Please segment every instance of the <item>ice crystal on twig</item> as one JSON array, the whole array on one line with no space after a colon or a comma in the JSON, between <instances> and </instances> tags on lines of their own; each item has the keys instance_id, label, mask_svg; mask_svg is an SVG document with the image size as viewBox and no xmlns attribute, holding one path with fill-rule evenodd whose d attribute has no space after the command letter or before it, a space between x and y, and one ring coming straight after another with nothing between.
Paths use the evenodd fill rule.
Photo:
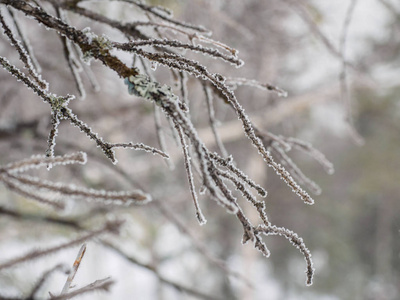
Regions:
<instances>
[{"instance_id":1,"label":"ice crystal on twig","mask_svg":"<svg viewBox=\"0 0 400 300\"><path fill-rule=\"evenodd\" d=\"M198 202L198 198L195 189L194 180L191 165L191 158L189 154L188 147L188 146L183 135L182 129L180 128L178 124L175 124L175 127L178 133L180 140L183 152L185 167L189 183L189 185L193 200L196 212L196 216L200 224L200 225L204 225L207 222L202 212Z\"/></svg>"},{"instance_id":2,"label":"ice crystal on twig","mask_svg":"<svg viewBox=\"0 0 400 300\"><path fill-rule=\"evenodd\" d=\"M278 96L283 97L287 97L288 93L280 88L271 84L267 83L262 83L258 81L244 78L227 78L226 83L227 85L232 87L232 89L234 89L238 86L244 85L258 88L260 89L272 91L278 94Z\"/></svg>"},{"instance_id":3,"label":"ice crystal on twig","mask_svg":"<svg viewBox=\"0 0 400 300\"><path fill-rule=\"evenodd\" d=\"M247 184L251 187L255 189L260 196L265 197L267 196L267 192L264 188L257 184L238 168L233 164L233 160L232 156L229 157L225 159L221 158L217 153L211 153L210 155L213 160L214 160L220 165L227 168L228 169Z\"/></svg>"},{"instance_id":4,"label":"ice crystal on twig","mask_svg":"<svg viewBox=\"0 0 400 300\"><path fill-rule=\"evenodd\" d=\"M217 145L223 157L227 157L228 153L225 147L218 134L216 126L217 120L216 122L214 107L212 95L209 87L205 84L203 84L203 89L205 94L208 112L210 125Z\"/></svg>"},{"instance_id":5,"label":"ice crystal on twig","mask_svg":"<svg viewBox=\"0 0 400 300\"><path fill-rule=\"evenodd\" d=\"M33 168L37 168L45 166L52 166L78 163L82 164L86 164L86 154L82 152L78 152L70 155L47 157L49 156L35 156L30 159L12 163L0 168L0 180L10 189L21 195L40 202L53 206L58 209L64 208L64 203L56 200L48 196L44 191L57 193L65 198L70 197L101 202L104 203L129 205L134 204L144 204L151 201L151 196L139 190L129 191L110 191L90 189L79 187L69 184L57 183L21 174L20 173Z\"/></svg>"},{"instance_id":6,"label":"ice crystal on twig","mask_svg":"<svg viewBox=\"0 0 400 300\"><path fill-rule=\"evenodd\" d=\"M75 84L78 91L81 99L83 99L87 96L79 73L83 70L83 69L80 63L76 58L73 53L73 48L69 40L64 36L60 36L61 41L63 45L64 56L67 62L69 68L74 79ZM61 9L56 7L57 17L66 22L68 22L67 16L65 12Z\"/></svg>"},{"instance_id":7,"label":"ice crystal on twig","mask_svg":"<svg viewBox=\"0 0 400 300\"><path fill-rule=\"evenodd\" d=\"M307 277L306 284L308 285L312 285L314 272L313 263L311 258L311 254L310 252L304 243L303 239L293 232L285 228L275 226L267 226L259 225L256 230L256 235L259 235L261 233L267 235L279 235L284 237L289 240L292 245L296 247L304 256L307 265L306 276Z\"/></svg>"},{"instance_id":8,"label":"ice crystal on twig","mask_svg":"<svg viewBox=\"0 0 400 300\"><path fill-rule=\"evenodd\" d=\"M45 154L46 154L47 157L54 157L54 148L56 144L56 142L55 140L58 133L58 125L60 124L60 120L58 115L57 113L53 111L51 115L51 128L48 139L48 147ZM48 168L51 168L51 165L49 165Z\"/></svg>"},{"instance_id":9,"label":"ice crystal on twig","mask_svg":"<svg viewBox=\"0 0 400 300\"><path fill-rule=\"evenodd\" d=\"M131 204L144 204L151 201L151 196L138 190L136 191L110 191L89 189L72 185L67 185L60 183L56 183L49 181L43 180L25 175L11 175L7 175L21 184L32 186L37 188L51 191L59 193L64 196L76 197L81 199L99 201L106 203L122 204L128 205Z\"/></svg>"},{"instance_id":10,"label":"ice crystal on twig","mask_svg":"<svg viewBox=\"0 0 400 300\"><path fill-rule=\"evenodd\" d=\"M4 183L8 189L22 196L53 207L56 209L64 209L65 205L63 202L58 201L47 195L43 195L39 193L30 187L25 185L21 185L18 181L3 174L3 175L0 176L0 181Z\"/></svg>"},{"instance_id":11,"label":"ice crystal on twig","mask_svg":"<svg viewBox=\"0 0 400 300\"><path fill-rule=\"evenodd\" d=\"M20 60L24 63L25 67L28 71L29 74L41 88L45 90L48 89L48 83L44 81L41 77L37 72L32 62L32 60L29 54L24 48L20 41L18 41L5 21L0 10L0 22L3 28L4 33L8 38L10 41L12 46L14 46L18 53L20 57Z\"/></svg>"},{"instance_id":12,"label":"ice crystal on twig","mask_svg":"<svg viewBox=\"0 0 400 300\"><path fill-rule=\"evenodd\" d=\"M160 39L151 39L149 40L135 40L135 41L123 44L121 43L113 43L113 46L119 49L127 51L134 51L138 47L146 46L161 47L167 47L187 49L191 50L195 52L205 54L215 58L220 58L235 65L239 67L243 65L243 61L239 59L234 55L228 56L222 53L215 49L204 47L200 45L193 45L181 42L176 40ZM230 51L235 53L233 50Z\"/></svg>"},{"instance_id":13,"label":"ice crystal on twig","mask_svg":"<svg viewBox=\"0 0 400 300\"><path fill-rule=\"evenodd\" d=\"M304 185L310 189L314 194L319 195L321 192L321 188L313 181L304 174L300 169L279 145L277 142L272 142L270 148L272 153L281 163L285 165L291 175L295 178L297 182Z\"/></svg>"},{"instance_id":14,"label":"ice crystal on twig","mask_svg":"<svg viewBox=\"0 0 400 300\"><path fill-rule=\"evenodd\" d=\"M18 20L14 15L12 9L7 8L7 10L12 19L17 32L21 39L21 41L25 50L27 51L28 55L30 58L35 70L39 73L41 73L41 68L35 56L31 45L28 38L25 34L20 25Z\"/></svg>"},{"instance_id":15,"label":"ice crystal on twig","mask_svg":"<svg viewBox=\"0 0 400 300\"><path fill-rule=\"evenodd\" d=\"M61 156L50 157L37 155L32 156L31 158L12 163L10 163L1 169L5 171L14 173L15 172L23 172L29 169L35 168L39 168L45 166L49 164L55 165L78 164L76 163L82 164L86 164L87 160L87 155L83 152L77 152L75 153L69 154Z\"/></svg>"}]
</instances>

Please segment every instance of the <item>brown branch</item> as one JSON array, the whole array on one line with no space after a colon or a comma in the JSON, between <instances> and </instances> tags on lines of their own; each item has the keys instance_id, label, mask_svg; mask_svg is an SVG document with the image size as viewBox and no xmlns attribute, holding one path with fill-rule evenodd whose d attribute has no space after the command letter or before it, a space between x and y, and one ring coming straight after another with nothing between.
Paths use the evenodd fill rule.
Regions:
<instances>
[{"instance_id":1,"label":"brown branch","mask_svg":"<svg viewBox=\"0 0 400 300\"><path fill-rule=\"evenodd\" d=\"M121 221L115 221L111 222L108 222L102 227L96 230L90 231L80 237L65 243L60 244L60 245L41 250L35 250L28 253L19 257L14 258L7 261L1 264L0 265L0 270L9 268L21 263L33 260L59 251L73 246L79 244L95 237L103 234L107 232L117 234L122 223Z\"/></svg>"},{"instance_id":2,"label":"brown branch","mask_svg":"<svg viewBox=\"0 0 400 300\"><path fill-rule=\"evenodd\" d=\"M129 255L125 254L122 250L110 243L106 241L102 240L102 244L106 247L113 250L115 252L131 263L149 270L153 272L158 279L162 282L180 291L196 297L200 299L215 300L219 300L221 298L208 295L200 291L187 287L183 285L170 280L161 275L155 267L155 266L149 264L145 264L140 262L135 258Z\"/></svg>"}]
</instances>

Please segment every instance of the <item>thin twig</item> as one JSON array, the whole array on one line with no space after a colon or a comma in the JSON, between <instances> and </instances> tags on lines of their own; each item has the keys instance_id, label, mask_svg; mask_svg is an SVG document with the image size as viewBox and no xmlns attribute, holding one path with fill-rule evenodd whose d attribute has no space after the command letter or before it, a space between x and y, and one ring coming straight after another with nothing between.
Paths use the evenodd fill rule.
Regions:
<instances>
[{"instance_id":1,"label":"thin twig","mask_svg":"<svg viewBox=\"0 0 400 300\"><path fill-rule=\"evenodd\" d=\"M108 222L102 227L96 230L90 231L80 237L70 241L60 244L60 245L41 250L36 250L29 252L26 254L9 260L1 264L0 265L0 270L12 267L16 265L27 261L31 261L50 254L60 251L60 250L68 248L86 241L95 237L103 234L107 232L116 234L123 222L119 221Z\"/></svg>"},{"instance_id":2,"label":"thin twig","mask_svg":"<svg viewBox=\"0 0 400 300\"><path fill-rule=\"evenodd\" d=\"M72 269L62 290L61 295L66 294L68 293L68 289L69 290L73 280L78 270L84 255L86 251L86 243L84 243L81 247L73 264Z\"/></svg>"},{"instance_id":3,"label":"thin twig","mask_svg":"<svg viewBox=\"0 0 400 300\"><path fill-rule=\"evenodd\" d=\"M364 145L364 139L359 135L354 126L354 123L352 109L352 103L350 98L349 89L347 78L346 48L346 46L348 31L354 12L358 0L351 0L350 4L347 10L345 19L343 24L339 47L342 58L342 69L339 76L341 96L346 108L346 120L348 130L351 137L357 145Z\"/></svg>"},{"instance_id":4,"label":"thin twig","mask_svg":"<svg viewBox=\"0 0 400 300\"><path fill-rule=\"evenodd\" d=\"M65 300L70 299L79 295L82 295L90 292L99 291L104 291L109 292L112 285L116 282L110 279L112 278L108 277L103 279L97 280L94 282L86 286L66 294L62 294L58 296L50 295L50 300Z\"/></svg>"},{"instance_id":5,"label":"thin twig","mask_svg":"<svg viewBox=\"0 0 400 300\"><path fill-rule=\"evenodd\" d=\"M64 271L67 269L65 265L59 264L45 272L39 280L31 291L31 292L26 299L36 299L35 294L36 296L36 294L53 272L58 271ZM2 299L1 297L0 295L0 299Z\"/></svg>"}]
</instances>

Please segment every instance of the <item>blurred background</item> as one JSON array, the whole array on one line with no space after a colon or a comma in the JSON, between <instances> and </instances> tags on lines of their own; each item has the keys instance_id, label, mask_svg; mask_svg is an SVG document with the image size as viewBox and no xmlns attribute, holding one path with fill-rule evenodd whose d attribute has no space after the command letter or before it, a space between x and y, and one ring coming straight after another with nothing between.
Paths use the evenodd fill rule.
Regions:
<instances>
[{"instance_id":1,"label":"blurred background","mask_svg":"<svg viewBox=\"0 0 400 300\"><path fill-rule=\"evenodd\" d=\"M104 189L121 189L142 188L163 204L165 211L152 204L140 207L116 208L72 201L60 217L78 220L89 227L95 227L107 218L120 217L127 220L120 236L109 239L139 262L156 266L162 277L222 299L371 299L387 300L400 298L400 121L400 3L394 0L332 1L307 1L159 0L146 3L169 7L177 19L205 26L213 32L213 38L237 49L246 65L239 69L210 58L193 55L212 71L234 77L244 77L276 85L288 92L287 98L252 87L238 87L235 92L249 116L259 128L275 134L304 140L320 150L335 167L335 173L330 175L311 157L294 149L288 153L306 175L321 187L323 193L314 196L315 205L307 206L267 167L241 131L241 127L233 111L217 96L214 102L221 138L241 169L268 190L267 213L272 223L293 230L301 236L313 255L316 272L312 287L305 286L304 257L282 237L267 237L265 241L272 254L267 259L250 245L241 245L242 230L238 220L204 196L199 199L208 223L200 227L196 220L181 154L165 119L167 148L174 166L172 170L161 158L132 150L117 150L119 164L115 167L105 159L99 149L74 127L61 123L56 149L56 155L81 150L88 152L88 165L34 171L39 177ZM70 106L78 116L102 136L113 142L128 141L141 142L158 147L152 103L130 96L119 78L96 61L90 65L102 89L98 92L91 91L86 78L87 94L85 101L75 99ZM50 122L49 107L4 71L0 71L0 165L45 152ZM80 287L102 277L111 276L117 282L109 293L86 295L81 299L197 299L189 293L177 291L149 270L131 262L96 242L89 242L86 255L74 282ZM0 260L5 261L36 247L43 248L77 236L76 231L66 226L42 222L45 216L60 216L50 209L15 195L0 185ZM50 90L58 94L76 93L73 80L63 59L62 46L56 34L24 18L20 18L43 70L42 75L50 84ZM79 247L74 248L0 273L0 290L2 295L20 295L27 292L46 269L61 262L71 266ZM207 108L199 81L189 76L188 87L192 119L202 138L211 149L217 149L208 123ZM115 19L129 21L145 19L141 13L123 3L90 2L83 5ZM71 21L79 30L89 26L98 34L105 33L115 40L123 40L122 36L108 27L70 14ZM43 297L60 291L66 278L64 274L54 274L41 290ZM17 63L18 57L3 35L0 39L0 54ZM167 68L159 67L153 72L156 80L175 87ZM340 77L343 72L342 53L350 64L347 68L348 100L341 87ZM240 279L222 269L201 250L205 247L209 256L225 261L229 269L243 275ZM239 198L249 218L257 218L252 208ZM6 209L32 217L19 218L5 214ZM346 119L350 113L355 131L350 130ZM348 13L350 5L355 5L350 18ZM166 32L172 38L185 38ZM175 217L183 225L176 227Z\"/></svg>"}]
</instances>

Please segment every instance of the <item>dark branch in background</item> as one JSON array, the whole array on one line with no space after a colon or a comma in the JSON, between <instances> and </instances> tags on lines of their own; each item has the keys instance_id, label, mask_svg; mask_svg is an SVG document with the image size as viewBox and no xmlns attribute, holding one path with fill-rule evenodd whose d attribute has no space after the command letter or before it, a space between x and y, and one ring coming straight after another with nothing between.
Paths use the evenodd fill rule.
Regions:
<instances>
[{"instance_id":1,"label":"dark branch in background","mask_svg":"<svg viewBox=\"0 0 400 300\"><path fill-rule=\"evenodd\" d=\"M44 284L47 279L56 271L58 271L65 272L67 269L67 267L61 264L59 264L44 273L43 274L42 276L31 291L30 295L28 295L27 299L36 299L35 294L36 296L36 294ZM1 300L1 296L0 298Z\"/></svg>"},{"instance_id":2,"label":"dark branch in background","mask_svg":"<svg viewBox=\"0 0 400 300\"><path fill-rule=\"evenodd\" d=\"M32 48L28 39L24 33L17 19L14 15L13 11L7 8L7 10L11 17L13 21L13 23L21 39L22 44L27 53L30 58L35 70L39 73L41 72L41 68L35 56Z\"/></svg>"},{"instance_id":3,"label":"dark branch in background","mask_svg":"<svg viewBox=\"0 0 400 300\"><path fill-rule=\"evenodd\" d=\"M19 55L20 59L24 64L25 67L28 71L28 73L42 89L47 89L48 87L48 83L42 80L38 72L33 65L31 58L24 48L20 41L17 40L14 36L11 30L6 23L0 11L0 22L3 28L4 32L4 33L8 38L9 39L11 44L17 51ZM25 45L26 47L26 42Z\"/></svg>"},{"instance_id":4,"label":"dark branch in background","mask_svg":"<svg viewBox=\"0 0 400 300\"><path fill-rule=\"evenodd\" d=\"M213 97L211 93L210 89L206 84L202 84L203 88L205 94L208 112L210 125L217 145L222 156L223 157L228 157L228 153L223 144L223 143L218 134L216 125L217 121L215 117L215 114L213 101Z\"/></svg>"},{"instance_id":5,"label":"dark branch in background","mask_svg":"<svg viewBox=\"0 0 400 300\"><path fill-rule=\"evenodd\" d=\"M350 135L353 139L358 145L364 145L364 140L358 133L354 126L352 103L350 97L347 79L347 71L348 67L346 61L346 43L347 39L348 31L352 18L357 2L357 0L351 0L350 4L347 10L346 16L344 21L341 35L339 48L341 53L342 61L342 70L339 76L341 96L344 103L346 107L346 121L348 129Z\"/></svg>"},{"instance_id":6,"label":"dark branch in background","mask_svg":"<svg viewBox=\"0 0 400 300\"><path fill-rule=\"evenodd\" d=\"M36 259L59 251L76 245L103 234L106 233L118 234L120 226L122 225L122 221L115 221L111 222L107 222L102 228L88 232L80 237L70 241L54 247L46 248L48 249L38 250L32 251L22 256L11 259L4 263L0 263L0 270L4 269L9 268L18 264Z\"/></svg>"},{"instance_id":7,"label":"dark branch in background","mask_svg":"<svg viewBox=\"0 0 400 300\"><path fill-rule=\"evenodd\" d=\"M65 58L74 80L77 89L81 98L85 98L86 94L81 78L79 73L82 71L82 66L80 62L75 58L70 42L65 36L60 36L61 41L63 45L64 54ZM68 22L67 17L63 10L59 7L55 7L58 19Z\"/></svg>"},{"instance_id":8,"label":"dark branch in background","mask_svg":"<svg viewBox=\"0 0 400 300\"><path fill-rule=\"evenodd\" d=\"M105 239L99 239L98 241L100 244L116 253L134 265L144 268L154 273L160 281L179 290L202 299L220 299L209 296L199 291L189 288L170 280L159 273L155 265L148 264L141 261L132 255L133 254L128 255L115 245ZM232 271L227 268L224 262L214 257L209 251L205 245L203 245L189 233L187 228L173 213L168 210L168 208L159 201L155 201L156 207L160 209L170 221L176 223L179 229L184 233L188 235L192 240L195 245L204 256L223 270L229 275L236 277L241 280L250 285L246 278L239 274ZM50 222L55 225L59 225L80 231L85 231L85 227L81 225L79 220L85 220L94 216L89 215L80 217L78 219L68 220L28 214L7 209L0 206L0 215L5 215L20 219L23 221L29 220L46 224ZM43 274L43 278L39 281L41 286L44 280L51 274L49 273L62 268L61 265L56 267ZM35 291L32 290L31 295L37 291L40 287L40 285ZM66 269L64 265L62 269ZM22 298L15 298L20 300Z\"/></svg>"},{"instance_id":9,"label":"dark branch in background","mask_svg":"<svg viewBox=\"0 0 400 300\"><path fill-rule=\"evenodd\" d=\"M299 1L293 0L284 0L289 6L295 10L297 14L301 17L308 26L310 30L325 46L330 53L341 61L343 59L342 54L322 32L317 25L310 14L305 8L306 4L303 0Z\"/></svg>"},{"instance_id":10,"label":"dark branch in background","mask_svg":"<svg viewBox=\"0 0 400 300\"><path fill-rule=\"evenodd\" d=\"M106 247L114 251L127 260L131 263L137 265L152 271L157 277L161 282L175 288L180 291L199 298L201 299L216 300L221 298L210 296L200 291L189 288L182 285L174 282L168 279L161 275L155 267L149 264L145 264L140 262L136 259L124 253L123 251L112 244L106 241L102 241L102 244Z\"/></svg>"},{"instance_id":11,"label":"dark branch in background","mask_svg":"<svg viewBox=\"0 0 400 300\"><path fill-rule=\"evenodd\" d=\"M190 29L204 33L209 33L209 30L208 30L202 26L198 26L178 21L169 17L173 14L169 11L165 10L166 9L159 6L156 7L147 5L145 5L142 1L132 0L114 0L112 1L117 1L129 3L134 5L138 7L144 11L149 13L167 22L178 26L179 27Z\"/></svg>"}]
</instances>

